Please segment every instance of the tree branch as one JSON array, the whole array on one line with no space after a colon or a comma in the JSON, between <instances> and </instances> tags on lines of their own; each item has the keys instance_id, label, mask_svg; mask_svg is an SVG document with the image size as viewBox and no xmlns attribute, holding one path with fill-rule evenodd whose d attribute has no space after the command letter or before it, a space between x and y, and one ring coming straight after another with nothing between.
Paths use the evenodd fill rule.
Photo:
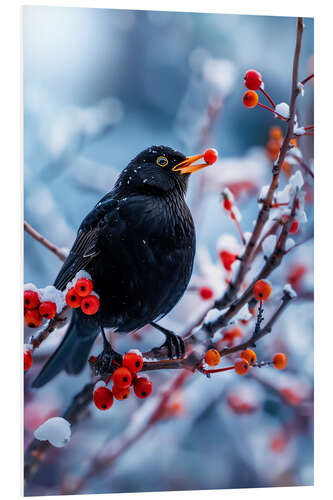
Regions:
<instances>
[{"instance_id":1,"label":"tree branch","mask_svg":"<svg viewBox=\"0 0 333 500\"><path fill-rule=\"evenodd\" d=\"M24 231L31 235L34 239L40 243L53 253L63 262L66 260L67 256L65 253L39 233L29 224L25 221L24 222Z\"/></svg>"}]
</instances>

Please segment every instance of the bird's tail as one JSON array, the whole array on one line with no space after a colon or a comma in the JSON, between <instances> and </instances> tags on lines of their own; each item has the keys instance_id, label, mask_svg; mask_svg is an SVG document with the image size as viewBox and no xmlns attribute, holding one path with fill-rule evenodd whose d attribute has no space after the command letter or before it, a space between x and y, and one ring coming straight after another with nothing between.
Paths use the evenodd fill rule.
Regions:
<instances>
[{"instance_id":1,"label":"bird's tail","mask_svg":"<svg viewBox=\"0 0 333 500\"><path fill-rule=\"evenodd\" d=\"M51 380L64 369L71 374L78 374L84 367L88 357L89 353L98 333L91 332L91 335L83 337L80 333L80 324L74 310L73 312L71 322L62 341L56 350L46 363L32 384L32 387L37 388L41 387Z\"/></svg>"}]
</instances>

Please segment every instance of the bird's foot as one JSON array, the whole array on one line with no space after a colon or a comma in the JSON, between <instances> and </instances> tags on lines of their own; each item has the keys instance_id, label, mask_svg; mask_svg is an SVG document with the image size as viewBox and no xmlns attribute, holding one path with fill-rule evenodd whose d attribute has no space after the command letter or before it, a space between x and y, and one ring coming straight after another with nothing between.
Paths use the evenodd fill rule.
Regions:
<instances>
[{"instance_id":1,"label":"bird's foot","mask_svg":"<svg viewBox=\"0 0 333 500\"><path fill-rule=\"evenodd\" d=\"M113 349L110 343L104 345L103 351L99 354L93 364L93 370L95 375L105 376L110 374L117 368L122 365L122 356Z\"/></svg>"},{"instance_id":2,"label":"bird's foot","mask_svg":"<svg viewBox=\"0 0 333 500\"><path fill-rule=\"evenodd\" d=\"M153 350L159 351L165 347L167 347L168 357L171 359L175 357L178 359L183 359L185 356L185 345L183 339L179 336L163 327L155 323L151 323L151 325L163 333L166 337L165 342L159 347Z\"/></svg>"}]
</instances>

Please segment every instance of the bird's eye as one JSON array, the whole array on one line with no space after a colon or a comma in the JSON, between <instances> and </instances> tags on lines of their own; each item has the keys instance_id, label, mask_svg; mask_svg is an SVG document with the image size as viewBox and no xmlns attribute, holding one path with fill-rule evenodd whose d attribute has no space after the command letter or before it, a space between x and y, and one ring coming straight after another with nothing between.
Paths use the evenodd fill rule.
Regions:
<instances>
[{"instance_id":1,"label":"bird's eye","mask_svg":"<svg viewBox=\"0 0 333 500\"><path fill-rule=\"evenodd\" d=\"M160 167L164 167L168 165L168 159L164 156L159 156L156 161L157 165L162 166Z\"/></svg>"}]
</instances>

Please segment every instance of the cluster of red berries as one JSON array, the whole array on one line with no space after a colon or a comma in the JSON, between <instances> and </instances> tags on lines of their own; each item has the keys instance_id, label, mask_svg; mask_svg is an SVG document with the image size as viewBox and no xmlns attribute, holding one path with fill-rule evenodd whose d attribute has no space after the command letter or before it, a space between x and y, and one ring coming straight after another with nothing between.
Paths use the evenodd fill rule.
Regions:
<instances>
[{"instance_id":1,"label":"cluster of red berries","mask_svg":"<svg viewBox=\"0 0 333 500\"><path fill-rule=\"evenodd\" d=\"M145 375L138 376L137 373L142 369L143 363L142 354L135 350L132 350L125 354L122 362L122 366L116 369L106 382L100 382L96 384L93 396L93 400L95 405L98 409L103 411L111 408L115 399L120 400L126 400L130 394L130 387L133 386L133 389L136 396L143 399L149 396L152 391L152 384L149 378ZM106 386L112 378L113 385L112 390Z\"/></svg>"},{"instance_id":2,"label":"cluster of red berries","mask_svg":"<svg viewBox=\"0 0 333 500\"><path fill-rule=\"evenodd\" d=\"M65 292L65 296L66 304L71 308L75 309L80 307L83 312L88 315L93 315L98 311L100 304L99 297L93 290L93 283L90 274L85 271L79 271L76 276L74 280L68 283Z\"/></svg>"},{"instance_id":3,"label":"cluster of red berries","mask_svg":"<svg viewBox=\"0 0 333 500\"><path fill-rule=\"evenodd\" d=\"M49 320L55 317L55 315L61 311L63 306L63 298L62 293L53 286L49 286L43 289L38 289L32 284L27 284L24 288L24 316L26 325L31 328L36 328L40 326L44 317Z\"/></svg>"}]
</instances>

